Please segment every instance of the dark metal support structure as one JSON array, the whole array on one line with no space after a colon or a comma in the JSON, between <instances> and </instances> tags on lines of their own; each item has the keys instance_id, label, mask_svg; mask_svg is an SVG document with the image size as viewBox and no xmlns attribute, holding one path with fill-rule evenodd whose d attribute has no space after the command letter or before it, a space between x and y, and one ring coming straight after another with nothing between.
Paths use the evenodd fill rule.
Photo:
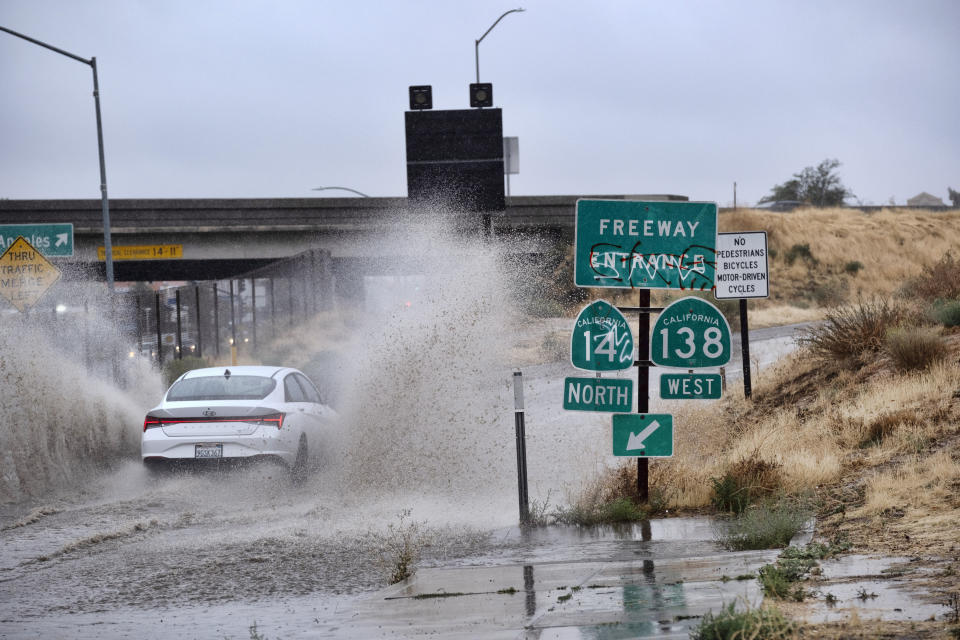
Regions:
<instances>
[{"instance_id":1,"label":"dark metal support structure","mask_svg":"<svg viewBox=\"0 0 960 640\"><path fill-rule=\"evenodd\" d=\"M742 360L744 392L746 398L751 398L752 394L751 367L750 356L747 299L741 298L739 301L739 310L740 328L742 352Z\"/></svg>"},{"instance_id":2,"label":"dark metal support structure","mask_svg":"<svg viewBox=\"0 0 960 640\"><path fill-rule=\"evenodd\" d=\"M196 357L201 358L202 356L202 333L201 314L200 291L200 287L195 285L195 296L196 312L195 310L197 328L196 329Z\"/></svg>"},{"instance_id":3,"label":"dark metal support structure","mask_svg":"<svg viewBox=\"0 0 960 640\"><path fill-rule=\"evenodd\" d=\"M640 289L639 294L639 309L638 332L636 343L638 347L637 359L641 361L638 367L637 400L637 410L639 414L646 414L649 410L649 370L650 346L649 342L650 324L650 289ZM649 458L642 457L637 459L637 485L639 501L645 504L649 499Z\"/></svg>"},{"instance_id":4,"label":"dark metal support structure","mask_svg":"<svg viewBox=\"0 0 960 640\"><path fill-rule=\"evenodd\" d=\"M157 361L159 365L162 365L162 346L161 323L160 300L160 294L158 290L155 294L155 318L157 345Z\"/></svg>"},{"instance_id":5,"label":"dark metal support structure","mask_svg":"<svg viewBox=\"0 0 960 640\"><path fill-rule=\"evenodd\" d=\"M175 292L176 314L176 359L180 360L183 356L182 331L181 300L180 289L178 288Z\"/></svg>"}]
</instances>

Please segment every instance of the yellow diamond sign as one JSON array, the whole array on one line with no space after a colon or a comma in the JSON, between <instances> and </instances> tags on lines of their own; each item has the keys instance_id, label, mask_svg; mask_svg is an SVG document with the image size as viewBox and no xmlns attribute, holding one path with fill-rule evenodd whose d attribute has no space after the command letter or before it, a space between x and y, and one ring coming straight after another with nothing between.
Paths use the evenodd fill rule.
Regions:
<instances>
[{"instance_id":1,"label":"yellow diamond sign","mask_svg":"<svg viewBox=\"0 0 960 640\"><path fill-rule=\"evenodd\" d=\"M0 257L0 294L13 304L19 311L23 312L32 307L61 276L61 271L21 236L14 241Z\"/></svg>"}]
</instances>

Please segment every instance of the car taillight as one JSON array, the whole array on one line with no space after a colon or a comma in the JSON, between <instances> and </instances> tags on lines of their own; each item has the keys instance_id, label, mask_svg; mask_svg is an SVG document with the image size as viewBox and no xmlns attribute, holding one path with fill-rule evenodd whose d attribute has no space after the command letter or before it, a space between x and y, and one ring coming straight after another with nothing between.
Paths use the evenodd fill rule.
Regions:
<instances>
[{"instance_id":1,"label":"car taillight","mask_svg":"<svg viewBox=\"0 0 960 640\"><path fill-rule=\"evenodd\" d=\"M284 413L277 413L275 414L271 414L260 417L260 421L269 425L272 425L279 429L283 427L282 426L285 415Z\"/></svg>"},{"instance_id":2,"label":"car taillight","mask_svg":"<svg viewBox=\"0 0 960 640\"><path fill-rule=\"evenodd\" d=\"M160 419L150 415L147 415L144 420L143 427L144 432L148 429L153 427L157 427L161 425L161 421Z\"/></svg>"}]
</instances>

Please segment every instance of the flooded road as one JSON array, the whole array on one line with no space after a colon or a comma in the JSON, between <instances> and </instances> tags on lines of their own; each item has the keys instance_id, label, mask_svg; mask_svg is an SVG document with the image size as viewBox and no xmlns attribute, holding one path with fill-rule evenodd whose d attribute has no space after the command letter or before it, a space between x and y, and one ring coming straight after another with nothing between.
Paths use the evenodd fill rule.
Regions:
<instances>
[{"instance_id":1,"label":"flooded road","mask_svg":"<svg viewBox=\"0 0 960 640\"><path fill-rule=\"evenodd\" d=\"M404 230L395 240L435 257L435 272L444 274L399 307L330 312L289 335L286 348L258 356L305 370L331 399L341 418L328 435L322 464L301 487L292 484L285 469L271 465L221 472L150 477L138 462L142 418L164 393L159 374L149 362L133 358L119 371L91 370L83 361L121 349L109 312L92 312L89 321L100 328L96 343L84 344L84 357L67 357L62 324L43 328L37 318L10 318L16 329L0 335L0 369L4 372L0 411L0 638L256 637L249 629L256 622L267 637L377 635L343 633L360 610L379 620L370 598L397 576L416 568L420 580L433 571L560 562L584 565L642 557L650 562L718 552L702 525L682 535L666 534L671 525L651 525L653 533L600 533L595 541L578 534L518 535L512 356L519 335L533 332L535 345L545 346L550 331L573 320L533 320L503 302L520 276L496 247L470 244L455 233L443 234L430 227ZM567 503L600 470L613 464L609 416L562 410L562 378L574 371L542 347L525 371L528 474L531 498L554 507ZM767 355L771 360L790 348L782 335ZM673 540L658 546L657 536Z\"/></svg>"},{"instance_id":2,"label":"flooded road","mask_svg":"<svg viewBox=\"0 0 960 640\"><path fill-rule=\"evenodd\" d=\"M78 477L76 482L0 507L0 638L67 636L104 638L163 637L173 629L187 637L244 637L255 622L270 637L305 637L319 632L334 637L360 637L336 632L390 577L405 542L420 548L418 577L429 567L517 566L534 563L631 561L637 554L635 539L643 543L643 557L659 559L715 555L719 550L702 523L686 530L678 520L652 524L652 532L546 533L522 535L513 526L517 520L511 372L503 370L500 378L480 378L471 390L471 400L483 409L470 411L467 421L446 415L444 426L382 433L397 449L392 453L377 444L366 459L357 458L374 432L334 434L329 458L304 486L294 486L280 466L160 477L148 475L134 455L120 455L109 472ZM606 416L562 411L559 395L566 363L533 366L526 370L528 455L532 498L559 503L596 469L609 463L609 420Z\"/></svg>"}]
</instances>

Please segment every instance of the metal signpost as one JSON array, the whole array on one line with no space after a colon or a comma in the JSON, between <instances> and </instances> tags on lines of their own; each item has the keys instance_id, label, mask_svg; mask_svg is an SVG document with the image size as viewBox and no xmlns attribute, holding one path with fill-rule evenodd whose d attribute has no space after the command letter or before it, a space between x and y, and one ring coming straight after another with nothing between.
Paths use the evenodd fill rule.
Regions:
<instances>
[{"instance_id":1,"label":"metal signpost","mask_svg":"<svg viewBox=\"0 0 960 640\"><path fill-rule=\"evenodd\" d=\"M61 273L59 269L45 258L41 253L22 237L18 237L0 257L0 294L13 304L21 312L25 312L35 304L51 286L59 280Z\"/></svg>"},{"instance_id":2,"label":"metal signpost","mask_svg":"<svg viewBox=\"0 0 960 640\"><path fill-rule=\"evenodd\" d=\"M665 201L579 200L577 204L575 230L575 285L582 287L639 289L638 307L622 307L622 311L638 311L637 353L637 415L613 415L614 455L637 457L637 486L640 501L649 500L648 458L672 455L673 432L671 415L657 415L652 421L644 422L649 416L650 314L663 311L650 306L650 289L710 290L714 287L717 220L716 203ZM669 448L659 442L669 431ZM716 349L711 341L710 353ZM680 344L681 353L687 350Z\"/></svg>"},{"instance_id":3,"label":"metal signpost","mask_svg":"<svg viewBox=\"0 0 960 640\"><path fill-rule=\"evenodd\" d=\"M768 257L766 231L752 232L722 233L717 235L716 286L715 295L717 299L739 299L739 309L743 368L744 396L748 398L752 395L747 298L761 298L769 296Z\"/></svg>"},{"instance_id":4,"label":"metal signpost","mask_svg":"<svg viewBox=\"0 0 960 640\"><path fill-rule=\"evenodd\" d=\"M7 249L20 235L45 257L72 257L74 253L74 227L72 223L44 223L42 224L22 224L0 225L0 249Z\"/></svg>"}]
</instances>

